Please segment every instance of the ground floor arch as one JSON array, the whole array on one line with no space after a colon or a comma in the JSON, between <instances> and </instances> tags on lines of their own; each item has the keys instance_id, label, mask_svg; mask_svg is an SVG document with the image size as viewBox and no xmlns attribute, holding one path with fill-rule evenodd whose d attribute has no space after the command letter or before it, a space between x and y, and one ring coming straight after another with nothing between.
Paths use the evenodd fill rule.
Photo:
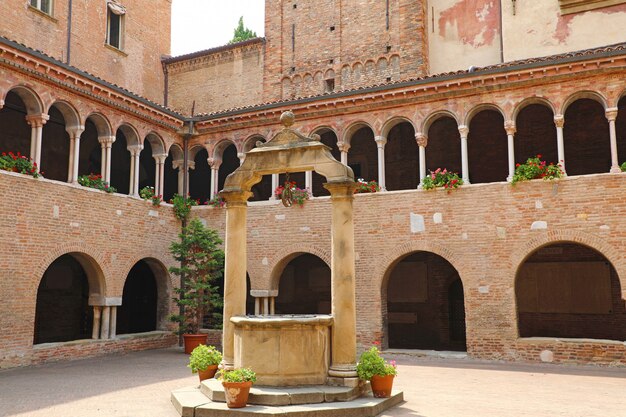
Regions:
<instances>
[{"instance_id":1,"label":"ground floor arch","mask_svg":"<svg viewBox=\"0 0 626 417\"><path fill-rule=\"evenodd\" d=\"M404 256L390 268L383 290L383 298L386 302L386 333L388 347L394 349L424 349L466 351L464 290L458 271L444 258L434 253L419 251Z\"/></svg>"},{"instance_id":2,"label":"ground floor arch","mask_svg":"<svg viewBox=\"0 0 626 417\"><path fill-rule=\"evenodd\" d=\"M287 263L282 272L279 280L278 295L275 302L275 308L276 314L331 314L331 269L322 259L315 255L307 253L302 253L296 255Z\"/></svg>"},{"instance_id":3,"label":"ground floor arch","mask_svg":"<svg viewBox=\"0 0 626 417\"><path fill-rule=\"evenodd\" d=\"M76 257L70 254L65 254L56 259L46 270L40 282L37 292L33 343L36 344L68 341L91 338L92 330L93 312L89 305L90 286L87 272Z\"/></svg>"},{"instance_id":4,"label":"ground floor arch","mask_svg":"<svg viewBox=\"0 0 626 417\"><path fill-rule=\"evenodd\" d=\"M515 286L518 316L518 329L520 337L546 337L626 340L626 311L618 275L614 267L603 254L589 247L571 242L559 242L544 246L531 253L518 269Z\"/></svg>"}]
</instances>

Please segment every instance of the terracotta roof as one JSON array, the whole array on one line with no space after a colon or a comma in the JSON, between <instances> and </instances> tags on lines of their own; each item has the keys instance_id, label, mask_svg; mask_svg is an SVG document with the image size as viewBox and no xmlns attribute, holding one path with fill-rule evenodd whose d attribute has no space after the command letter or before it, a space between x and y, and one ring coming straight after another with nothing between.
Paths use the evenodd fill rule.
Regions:
<instances>
[{"instance_id":1,"label":"terracotta roof","mask_svg":"<svg viewBox=\"0 0 626 417\"><path fill-rule=\"evenodd\" d=\"M341 90L329 93L299 97L287 100L279 100L271 102L260 103L196 115L196 120L201 121L219 117L228 116L255 110L263 110L291 104L297 104L314 101L320 99L342 97L394 88L409 87L436 81L444 81L473 76L500 73L510 70L532 68L561 63L582 61L589 58L622 54L626 49L626 42L606 46L559 54L513 61L481 67L472 67L466 70L461 70L420 77L382 83L351 89Z\"/></svg>"},{"instance_id":2,"label":"terracotta roof","mask_svg":"<svg viewBox=\"0 0 626 417\"><path fill-rule=\"evenodd\" d=\"M209 49L199 51L187 54L171 57L163 58L162 62L166 64L170 64L187 60L189 60L222 52L258 43L265 43L265 38L261 37L257 37L240 42L221 46Z\"/></svg>"},{"instance_id":3,"label":"terracotta roof","mask_svg":"<svg viewBox=\"0 0 626 417\"><path fill-rule=\"evenodd\" d=\"M183 115L167 107L141 96L113 83L106 81L99 77L58 60L39 50L34 49L16 41L0 36L0 43L7 45L16 49L34 56L52 64L56 65L66 70L86 78L94 82L116 91L148 106L156 109L181 120L186 119Z\"/></svg>"}]
</instances>

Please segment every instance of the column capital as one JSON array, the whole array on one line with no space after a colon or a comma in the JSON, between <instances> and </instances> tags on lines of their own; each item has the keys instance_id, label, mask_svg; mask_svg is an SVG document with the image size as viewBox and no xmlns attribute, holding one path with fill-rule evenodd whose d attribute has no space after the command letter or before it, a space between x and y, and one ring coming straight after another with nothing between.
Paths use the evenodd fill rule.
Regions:
<instances>
[{"instance_id":1,"label":"column capital","mask_svg":"<svg viewBox=\"0 0 626 417\"><path fill-rule=\"evenodd\" d=\"M462 138L467 138L469 131L469 127L465 125L459 125L458 128Z\"/></svg>"},{"instance_id":2,"label":"column capital","mask_svg":"<svg viewBox=\"0 0 626 417\"><path fill-rule=\"evenodd\" d=\"M191 170L195 170L195 161L189 160L188 163L188 169Z\"/></svg>"},{"instance_id":3,"label":"column capital","mask_svg":"<svg viewBox=\"0 0 626 417\"><path fill-rule=\"evenodd\" d=\"M559 114L554 116L554 122L557 128L563 128L564 126L564 116Z\"/></svg>"},{"instance_id":4,"label":"column capital","mask_svg":"<svg viewBox=\"0 0 626 417\"><path fill-rule=\"evenodd\" d=\"M516 125L514 121L510 120L506 121L505 121L504 125L507 135L514 135L516 132Z\"/></svg>"},{"instance_id":5,"label":"column capital","mask_svg":"<svg viewBox=\"0 0 626 417\"><path fill-rule=\"evenodd\" d=\"M225 200L227 209L230 208L242 207L246 207L248 199L254 194L248 191L239 190L241 191L223 191L219 192L219 196Z\"/></svg>"},{"instance_id":6,"label":"column capital","mask_svg":"<svg viewBox=\"0 0 626 417\"><path fill-rule=\"evenodd\" d=\"M219 169L222 163L222 159L220 158L210 157L212 158L208 158L207 161L209 165L212 169Z\"/></svg>"},{"instance_id":7,"label":"column capital","mask_svg":"<svg viewBox=\"0 0 626 417\"><path fill-rule=\"evenodd\" d=\"M98 137L98 141L101 145L103 147L107 146L109 147L115 142L116 138L116 136L112 135L110 136L100 136Z\"/></svg>"},{"instance_id":8,"label":"column capital","mask_svg":"<svg viewBox=\"0 0 626 417\"><path fill-rule=\"evenodd\" d=\"M127 146L127 150L134 156L138 155L143 150L143 146L139 144L133 144L135 145L131 145Z\"/></svg>"},{"instance_id":9,"label":"column capital","mask_svg":"<svg viewBox=\"0 0 626 417\"><path fill-rule=\"evenodd\" d=\"M49 119L50 118L48 114L40 113L42 114L36 114L24 116L27 122L31 127L32 128L38 128L43 127Z\"/></svg>"},{"instance_id":10,"label":"column capital","mask_svg":"<svg viewBox=\"0 0 626 417\"><path fill-rule=\"evenodd\" d=\"M78 125L80 126L74 126L68 127L67 126L66 131L70 137L71 140L80 139L80 137L84 131L86 126L82 126Z\"/></svg>"},{"instance_id":11,"label":"column capital","mask_svg":"<svg viewBox=\"0 0 626 417\"><path fill-rule=\"evenodd\" d=\"M351 147L349 143L342 141L338 141L337 144L338 149L342 152L348 152L350 148Z\"/></svg>"},{"instance_id":12,"label":"column capital","mask_svg":"<svg viewBox=\"0 0 626 417\"><path fill-rule=\"evenodd\" d=\"M426 148L428 144L428 137L423 133L419 132L415 134L415 139L419 147L421 147Z\"/></svg>"},{"instance_id":13,"label":"column capital","mask_svg":"<svg viewBox=\"0 0 626 417\"><path fill-rule=\"evenodd\" d=\"M182 172L183 164L184 166L184 161L181 159L179 160L174 160L172 161L172 165L173 169L180 169Z\"/></svg>"},{"instance_id":14,"label":"column capital","mask_svg":"<svg viewBox=\"0 0 626 417\"><path fill-rule=\"evenodd\" d=\"M609 122L614 122L616 119L618 112L618 108L614 107L612 108L607 108L605 112L606 117Z\"/></svg>"},{"instance_id":15,"label":"column capital","mask_svg":"<svg viewBox=\"0 0 626 417\"><path fill-rule=\"evenodd\" d=\"M347 181L345 182L332 182L324 183L323 187L329 191L331 195L331 199L339 199L343 198L354 199L354 191L356 188L356 182L352 181Z\"/></svg>"},{"instance_id":16,"label":"column capital","mask_svg":"<svg viewBox=\"0 0 626 417\"><path fill-rule=\"evenodd\" d=\"M167 158L168 154L164 153L160 153L162 154L153 154L153 158L154 158L157 164L163 164Z\"/></svg>"},{"instance_id":17,"label":"column capital","mask_svg":"<svg viewBox=\"0 0 626 417\"><path fill-rule=\"evenodd\" d=\"M385 146L387 142L387 138L383 136L376 136L375 138L375 142L376 142L378 147L383 147Z\"/></svg>"}]
</instances>

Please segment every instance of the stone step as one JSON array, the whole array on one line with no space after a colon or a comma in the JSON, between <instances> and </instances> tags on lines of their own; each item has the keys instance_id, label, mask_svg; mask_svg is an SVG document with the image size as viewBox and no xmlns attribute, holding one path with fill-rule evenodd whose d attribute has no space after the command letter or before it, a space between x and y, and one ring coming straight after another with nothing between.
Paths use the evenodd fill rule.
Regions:
<instances>
[{"instance_id":1,"label":"stone step","mask_svg":"<svg viewBox=\"0 0 626 417\"><path fill-rule=\"evenodd\" d=\"M252 405L239 409L229 409L224 402L212 402L197 388L185 388L172 392L172 402L181 417L217 417L240 416L260 417L271 416L296 417L374 417L386 410L403 402L403 392L393 391L391 398L375 398L370 394L351 401L295 405L274 406Z\"/></svg>"},{"instance_id":2,"label":"stone step","mask_svg":"<svg viewBox=\"0 0 626 417\"><path fill-rule=\"evenodd\" d=\"M343 387L319 385L321 386L281 387L253 386L250 391L248 404L271 406L298 405L349 401L360 397L364 388L360 387ZM224 388L219 380L209 379L202 382L200 390L210 400L214 402L226 402Z\"/></svg>"}]
</instances>

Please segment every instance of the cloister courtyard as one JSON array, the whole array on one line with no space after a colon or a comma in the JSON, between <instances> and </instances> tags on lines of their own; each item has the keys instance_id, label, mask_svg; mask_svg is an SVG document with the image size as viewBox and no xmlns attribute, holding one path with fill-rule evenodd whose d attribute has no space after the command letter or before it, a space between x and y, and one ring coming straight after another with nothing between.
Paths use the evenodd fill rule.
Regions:
<instances>
[{"instance_id":1,"label":"cloister courtyard","mask_svg":"<svg viewBox=\"0 0 626 417\"><path fill-rule=\"evenodd\" d=\"M623 393L626 382L626 369L586 366L543 365L480 361L467 359L441 359L395 354L386 356L398 361L399 373L396 382L396 389L404 391L405 402L381 415L388 417L410 416L415 417L621 417L626 416L626 398ZM0 372L0 416L25 417L63 417L67 416L96 417L124 416L133 417L178 417L177 413L170 402L170 390L197 385L197 376L191 374L186 366L187 358L178 348L171 348L119 355L111 355L98 358L13 369Z\"/></svg>"}]
</instances>

